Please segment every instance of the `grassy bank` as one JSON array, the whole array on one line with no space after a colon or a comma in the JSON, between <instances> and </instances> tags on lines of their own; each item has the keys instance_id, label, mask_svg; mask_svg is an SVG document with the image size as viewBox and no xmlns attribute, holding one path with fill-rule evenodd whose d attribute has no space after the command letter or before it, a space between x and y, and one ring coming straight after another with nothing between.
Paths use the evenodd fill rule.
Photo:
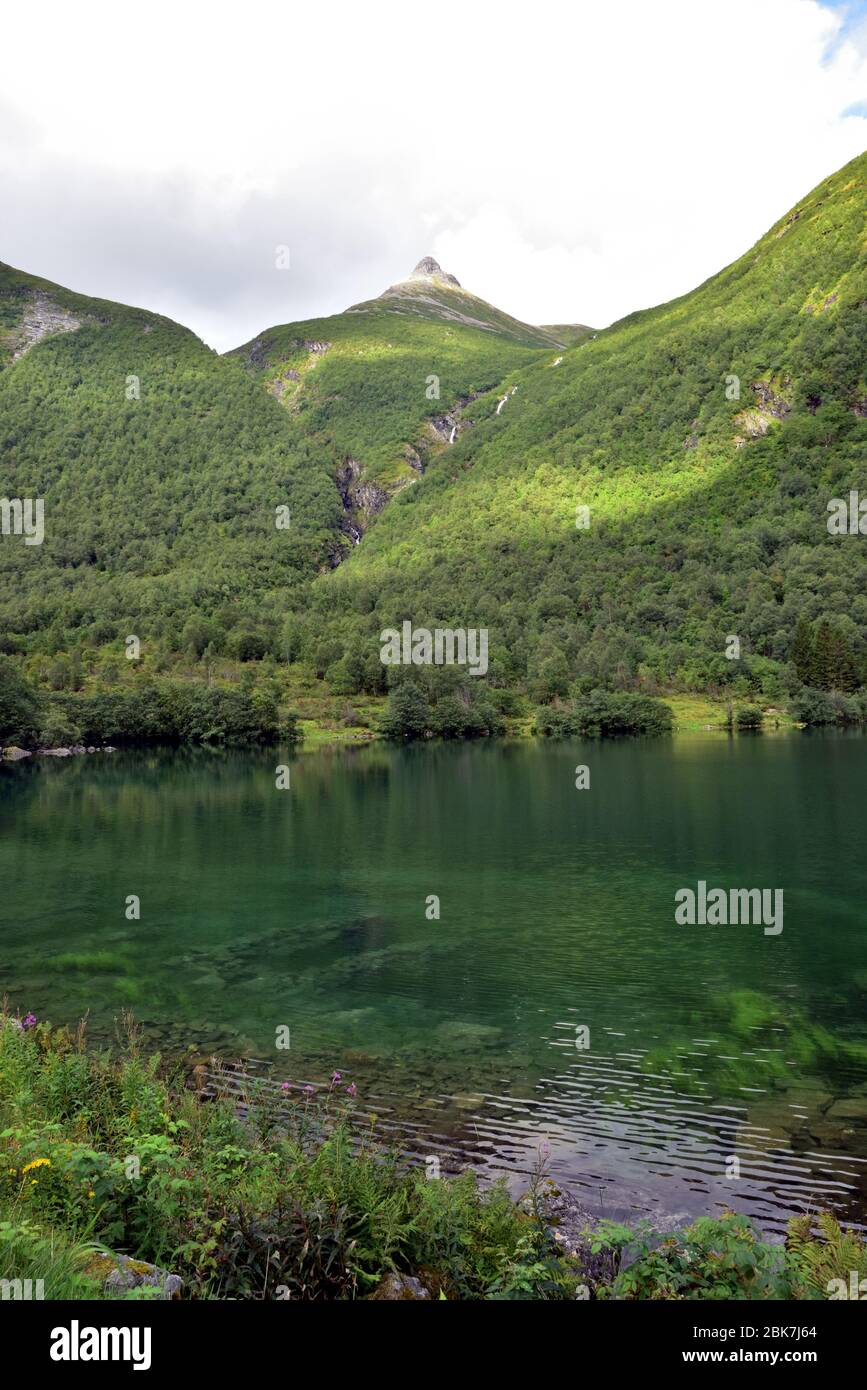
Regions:
<instances>
[{"instance_id":1,"label":"grassy bank","mask_svg":"<svg viewBox=\"0 0 867 1390\"><path fill-rule=\"evenodd\" d=\"M671 1236L601 1221L592 1226L544 1176L545 1154L524 1198L516 1203L500 1184L483 1188L471 1172L444 1179L380 1146L373 1122L355 1120L356 1089L336 1072L317 1086L281 1082L278 1088L251 1089L243 1115L227 1096L202 1100L195 1076L143 1052L129 1019L120 1050L111 1056L88 1049L82 1027L76 1033L5 1013L0 1018L0 1279L44 1280L45 1298L106 1298L105 1278L119 1254L181 1276L183 1298L332 1300L364 1297L503 1300L628 1299L813 1299L844 1296L831 1281L867 1276L867 1247L828 1216L792 1220L786 1245L769 1245L741 1215L702 1220ZM135 1288L117 1297L151 1297L147 1289Z\"/></svg>"}]
</instances>

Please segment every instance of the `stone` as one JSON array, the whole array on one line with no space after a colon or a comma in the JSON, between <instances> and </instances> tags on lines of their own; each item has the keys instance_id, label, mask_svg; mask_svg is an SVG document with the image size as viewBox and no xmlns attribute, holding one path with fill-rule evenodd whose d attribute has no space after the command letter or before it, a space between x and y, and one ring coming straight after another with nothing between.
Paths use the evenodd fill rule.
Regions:
<instances>
[{"instance_id":1,"label":"stone","mask_svg":"<svg viewBox=\"0 0 867 1390\"><path fill-rule=\"evenodd\" d=\"M827 1118L833 1122L854 1122L867 1125L867 1096L852 1096L836 1100L827 1111Z\"/></svg>"},{"instance_id":2,"label":"stone","mask_svg":"<svg viewBox=\"0 0 867 1390\"><path fill-rule=\"evenodd\" d=\"M460 1020L452 1020L440 1024L435 1031L434 1037L437 1043L445 1046L451 1051L468 1051L495 1046L501 1040L502 1030L495 1026Z\"/></svg>"},{"instance_id":3,"label":"stone","mask_svg":"<svg viewBox=\"0 0 867 1390\"><path fill-rule=\"evenodd\" d=\"M460 1093L452 1096L452 1102L455 1107L463 1111L472 1111L480 1109L485 1104L485 1096L481 1094Z\"/></svg>"},{"instance_id":4,"label":"stone","mask_svg":"<svg viewBox=\"0 0 867 1390\"><path fill-rule=\"evenodd\" d=\"M395 1301L408 1300L418 1301L431 1299L431 1293L417 1277L391 1272L384 1276L379 1285L369 1297L373 1300Z\"/></svg>"},{"instance_id":5,"label":"stone","mask_svg":"<svg viewBox=\"0 0 867 1390\"><path fill-rule=\"evenodd\" d=\"M179 1298L183 1285L181 1278L144 1261L137 1260L125 1255L111 1252L101 1252L94 1255L86 1267L86 1272L93 1277L102 1279L104 1290L107 1294L124 1292L142 1286L161 1289L161 1298L166 1301Z\"/></svg>"},{"instance_id":6,"label":"stone","mask_svg":"<svg viewBox=\"0 0 867 1390\"><path fill-rule=\"evenodd\" d=\"M3 758L10 761L16 761L27 758L32 756L31 752L22 748L15 746L8 746L3 749Z\"/></svg>"}]
</instances>

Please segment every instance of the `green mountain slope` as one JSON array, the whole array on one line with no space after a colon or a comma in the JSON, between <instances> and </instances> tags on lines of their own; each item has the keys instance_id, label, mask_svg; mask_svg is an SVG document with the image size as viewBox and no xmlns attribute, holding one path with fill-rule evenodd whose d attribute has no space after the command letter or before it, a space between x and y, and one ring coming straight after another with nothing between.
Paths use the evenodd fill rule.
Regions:
<instances>
[{"instance_id":1,"label":"green mountain slope","mask_svg":"<svg viewBox=\"0 0 867 1390\"><path fill-rule=\"evenodd\" d=\"M229 649L259 618L263 601L281 612L282 594L317 570L340 528L341 498L326 466L299 448L284 411L235 362L223 360L180 325L143 310L88 298L0 265L0 497L45 499L45 539L29 547L18 534L0 536L0 629L5 650L72 650L79 644L102 645L132 634L176 644L187 619L197 614L215 618L214 640ZM275 508L290 506L291 526L278 531Z\"/></svg>"},{"instance_id":2,"label":"green mountain slope","mask_svg":"<svg viewBox=\"0 0 867 1390\"><path fill-rule=\"evenodd\" d=\"M298 662L299 680L339 694L383 693L390 672L379 662L380 631L401 623L489 629L490 684L545 701L591 689L720 691L777 702L805 685L847 691L864 682L867 665L866 536L828 534L828 503L859 488L867 501L867 190L863 155L810 193L743 257L691 293L595 333L579 325L542 329L520 323L469 294L427 257L405 281L337 316L274 327L222 359L181 326L146 311L93 300L0 265L0 497L45 498L45 544L25 547L21 535L0 536L0 649L23 659L27 674L60 691L132 677L122 651L127 634L143 637L149 655L140 668L211 679L215 658L269 661ZM460 728L467 692L452 690L449 719ZM289 529L274 526L277 507L289 508Z\"/></svg>"},{"instance_id":3,"label":"green mountain slope","mask_svg":"<svg viewBox=\"0 0 867 1390\"><path fill-rule=\"evenodd\" d=\"M283 405L291 419L293 438L326 461L344 500L346 536L356 541L396 493L418 481L429 465L467 429L466 408L475 398L491 390L511 371L535 360L554 343L548 334L513 319L465 292L429 258L424 258L408 280L337 316L273 327L233 353ZM335 549L332 562L337 563L348 550L345 543Z\"/></svg>"},{"instance_id":4,"label":"green mountain slope","mask_svg":"<svg viewBox=\"0 0 867 1390\"><path fill-rule=\"evenodd\" d=\"M25 656L28 674L60 691L175 668L177 660L204 657L209 673L215 657L247 659L293 653L294 613L305 611L310 580L340 563L395 493L417 481L427 467L466 427L463 408L509 373L549 351L547 335L507 316L446 284L446 309L437 308L435 277L415 276L431 303L408 315L386 296L330 318L274 328L244 348L220 358L183 327L147 311L91 299L6 266L0 266L0 497L44 500L45 542L30 547L20 535L0 535L0 650ZM126 635L140 636L145 654L139 666L121 660ZM288 509L289 528L276 528L277 507ZM469 305L477 321L467 324L460 316Z\"/></svg>"},{"instance_id":5,"label":"green mountain slope","mask_svg":"<svg viewBox=\"0 0 867 1390\"><path fill-rule=\"evenodd\" d=\"M839 656L815 684L850 686L864 675L867 646L866 536L829 536L827 504L859 487L867 500L867 268L867 156L862 156L821 184L739 260L693 292L658 308L634 314L588 340L509 373L496 390L474 401L464 414L474 425L436 458L417 485L396 498L346 564L315 586L303 650L351 652L352 681L374 680L377 672L360 657L374 649L380 630L409 617L418 624L489 628L495 679L545 699L593 686L728 689L778 698L811 671L792 662L794 636L800 619L810 641L827 645L831 629ZM730 636L740 638L741 658L725 655ZM496 413L505 389L518 388Z\"/></svg>"}]
</instances>

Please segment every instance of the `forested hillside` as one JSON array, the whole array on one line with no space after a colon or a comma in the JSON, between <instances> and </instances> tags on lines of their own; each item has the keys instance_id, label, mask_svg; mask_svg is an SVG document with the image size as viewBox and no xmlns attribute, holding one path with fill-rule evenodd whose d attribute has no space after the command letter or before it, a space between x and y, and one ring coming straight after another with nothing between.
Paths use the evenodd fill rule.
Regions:
<instances>
[{"instance_id":1,"label":"forested hillside","mask_svg":"<svg viewBox=\"0 0 867 1390\"><path fill-rule=\"evenodd\" d=\"M867 492L867 156L861 156L803 198L747 254L693 292L595 333L577 324L533 329L475 298L427 257L407 280L337 316L271 328L222 359L184 328L149 312L87 298L0 266L0 497L45 499L45 543L28 546L16 534L0 537L0 644L32 681L57 692L98 691L132 676L123 645L131 633L145 643L139 674L183 668L184 677L212 681L218 662L267 663L269 681L291 668L338 695L383 694L394 676L379 660L380 631L403 623L489 629L490 672L483 682L445 680L453 711L487 686L542 704L599 690L640 692L707 691L816 708L817 692L853 693L867 676L867 539L828 531L829 503ZM477 728L498 723L486 704ZM428 698L444 673L427 671Z\"/></svg>"},{"instance_id":2,"label":"forested hillside","mask_svg":"<svg viewBox=\"0 0 867 1390\"><path fill-rule=\"evenodd\" d=\"M122 658L126 634L179 646L188 620L213 619L215 641L240 652L266 605L279 620L281 595L314 572L341 519L340 497L325 462L298 446L284 411L233 362L221 359L189 331L155 314L77 295L4 266L0 268L0 496L45 500L44 542L30 547L14 534L0 538L0 629L5 650L74 655L83 646L111 647ZM290 506L291 526L277 530L276 507Z\"/></svg>"},{"instance_id":3,"label":"forested hillside","mask_svg":"<svg viewBox=\"0 0 867 1390\"><path fill-rule=\"evenodd\" d=\"M328 459L345 507L344 530L351 542L358 540L395 494L415 482L466 429L465 409L473 400L495 388L508 372L537 359L543 349L558 345L548 332L518 322L466 292L427 257L408 280L391 287L383 295L328 318L273 327L234 353L286 408L298 448ZM347 552L345 545L335 553L335 562Z\"/></svg>"},{"instance_id":4,"label":"forested hillside","mask_svg":"<svg viewBox=\"0 0 867 1390\"><path fill-rule=\"evenodd\" d=\"M632 315L579 345L546 354L467 407L468 428L412 488L397 497L347 564L315 585L302 650L318 651L321 665L348 651L350 681L381 677L365 659L380 630L410 616L416 624L489 627L495 682L523 687L541 701L594 687L733 690L779 700L817 673L820 687L848 690L864 681L867 646L866 539L828 533L828 502L858 488L867 498L867 268L867 157L861 156L809 194L738 261L679 301ZM803 641L838 653L813 665L795 661L795 630ZM726 655L731 635L740 640L740 657ZM497 414L505 385L518 388Z\"/></svg>"}]
</instances>

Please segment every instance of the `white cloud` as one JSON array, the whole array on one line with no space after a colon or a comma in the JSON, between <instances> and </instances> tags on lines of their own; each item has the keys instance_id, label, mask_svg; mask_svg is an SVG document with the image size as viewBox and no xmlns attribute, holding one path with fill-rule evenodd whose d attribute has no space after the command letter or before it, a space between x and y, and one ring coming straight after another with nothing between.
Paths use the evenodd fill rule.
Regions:
<instances>
[{"instance_id":1,"label":"white cloud","mask_svg":"<svg viewBox=\"0 0 867 1390\"><path fill-rule=\"evenodd\" d=\"M859 24L814 0L728 0L725 6L670 0L518 5L392 3L296 5L265 0L245 10L221 2L119 6L113 2L22 7L4 17L4 103L0 111L0 258L87 292L147 305L181 319L222 349L277 321L335 311L378 292L430 251L469 288L528 321L602 323L688 290L737 256L820 179L864 148L867 120L841 114L867 96L867 50ZM274 270L274 246L292 247L292 271Z\"/></svg>"}]
</instances>

